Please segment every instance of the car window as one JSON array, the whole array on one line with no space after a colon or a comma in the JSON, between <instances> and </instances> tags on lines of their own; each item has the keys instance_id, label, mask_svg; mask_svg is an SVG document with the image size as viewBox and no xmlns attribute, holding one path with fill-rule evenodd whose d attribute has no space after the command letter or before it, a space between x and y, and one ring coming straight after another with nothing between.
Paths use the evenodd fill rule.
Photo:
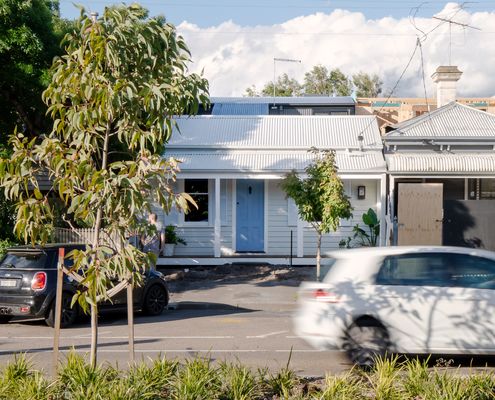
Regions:
<instances>
[{"instance_id":1,"label":"car window","mask_svg":"<svg viewBox=\"0 0 495 400\"><path fill-rule=\"evenodd\" d=\"M54 252L48 252L44 253L25 254L21 253L9 253L5 256L0 265L0 268L6 268L29 269L50 268L54 268Z\"/></svg>"},{"instance_id":2,"label":"car window","mask_svg":"<svg viewBox=\"0 0 495 400\"><path fill-rule=\"evenodd\" d=\"M376 283L382 285L428 286L451 286L454 272L447 253L423 253L421 254L408 254L389 256L385 258L376 279Z\"/></svg>"},{"instance_id":3,"label":"car window","mask_svg":"<svg viewBox=\"0 0 495 400\"><path fill-rule=\"evenodd\" d=\"M452 277L452 285L460 287L469 287L478 288L495 289L495 261L486 258L462 254L451 254L450 257L451 265L453 266L455 271Z\"/></svg>"}]
</instances>

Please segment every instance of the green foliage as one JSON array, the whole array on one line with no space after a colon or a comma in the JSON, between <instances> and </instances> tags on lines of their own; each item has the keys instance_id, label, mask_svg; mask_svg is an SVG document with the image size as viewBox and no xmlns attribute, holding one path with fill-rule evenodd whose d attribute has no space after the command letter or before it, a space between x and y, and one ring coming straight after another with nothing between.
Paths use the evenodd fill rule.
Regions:
<instances>
[{"instance_id":1,"label":"green foliage","mask_svg":"<svg viewBox=\"0 0 495 400\"><path fill-rule=\"evenodd\" d=\"M16 244L15 242L11 242L11 241L7 239L5 240L0 240L0 260L5 254L7 249L12 246Z\"/></svg>"},{"instance_id":2,"label":"green foliage","mask_svg":"<svg viewBox=\"0 0 495 400\"><path fill-rule=\"evenodd\" d=\"M53 59L57 55L61 54L59 43L61 39L57 15L53 12L59 2L46 0L0 0L0 58L2 66L0 70L0 145L5 145L9 134L13 132L16 126L30 137L49 132L50 121L45 117L46 107L41 100L41 94L49 80L49 69Z\"/></svg>"},{"instance_id":3,"label":"green foliage","mask_svg":"<svg viewBox=\"0 0 495 400\"><path fill-rule=\"evenodd\" d=\"M183 367L178 373L173 381L172 386L171 398L178 400L193 400L217 398L221 385L219 370L211 364L211 360L207 359L196 358L192 360L188 360Z\"/></svg>"},{"instance_id":4,"label":"green foliage","mask_svg":"<svg viewBox=\"0 0 495 400\"><path fill-rule=\"evenodd\" d=\"M294 371L288 367L284 367L276 373L270 375L267 382L271 392L275 395L283 399L289 399L292 392L297 383L297 377Z\"/></svg>"},{"instance_id":5,"label":"green foliage","mask_svg":"<svg viewBox=\"0 0 495 400\"><path fill-rule=\"evenodd\" d=\"M349 96L352 92L352 81L343 73L337 68L331 71L326 67L322 65L315 65L311 71L306 73L304 80L304 90L305 94L311 94L333 96L331 95L340 96Z\"/></svg>"},{"instance_id":6,"label":"green foliage","mask_svg":"<svg viewBox=\"0 0 495 400\"><path fill-rule=\"evenodd\" d=\"M282 182L281 186L285 193L294 200L298 208L300 217L305 221L311 224L318 233L326 233L337 230L341 218L347 219L352 216L352 208L348 196L346 196L343 183L337 173L337 168L335 162L335 151L319 151L313 148L311 151L315 157L315 161L308 165L305 170L308 178L301 179L296 171L289 172Z\"/></svg>"},{"instance_id":7,"label":"green foliage","mask_svg":"<svg viewBox=\"0 0 495 400\"><path fill-rule=\"evenodd\" d=\"M20 355L16 355L13 361L8 363L3 370L0 380L0 399L33 400L43 400L50 398L51 388L48 381L44 378L42 373L32 369L32 365L24 353Z\"/></svg>"},{"instance_id":8,"label":"green foliage","mask_svg":"<svg viewBox=\"0 0 495 400\"><path fill-rule=\"evenodd\" d=\"M361 377L357 375L352 371L350 371L342 375L337 376L329 375L325 376L325 386L320 398L318 399L325 400L337 400L358 399L363 397L362 395L366 389Z\"/></svg>"},{"instance_id":9,"label":"green foliage","mask_svg":"<svg viewBox=\"0 0 495 400\"><path fill-rule=\"evenodd\" d=\"M195 74L188 74L189 51L182 38L177 35L174 27L159 19L147 18L147 11L137 5L106 8L100 19L94 23L83 11L75 30L66 36L64 42L66 54L54 62L52 81L42 96L54 121L52 132L40 142L18 133L12 137L13 154L10 160L2 159L0 163L0 184L4 187L6 197L17 202L17 220L14 231L26 242L45 242L49 239L55 217L54 206L39 189L37 177L41 171L46 172L53 183L53 191L66 205L64 220L77 220L94 229L97 234L91 247L84 251L73 251L74 271L82 271L83 285L87 288L79 294L80 303L84 308L108 297L107 291L115 280L123 280L132 272L138 280L140 269L152 262L152 258L129 245L119 249L129 231L144 232L147 228L141 217L143 212L151 212L151 203L156 202L167 212L174 206L187 211L192 198L184 193L174 193L171 188L178 166L177 160L163 160L161 150L171 135L173 124L172 115L196 112L200 102L207 102L207 81ZM109 149L111 141L119 143L127 152L125 161L112 161ZM103 226L108 234L119 238L116 243L104 243L99 233Z\"/></svg>"},{"instance_id":10,"label":"green foliage","mask_svg":"<svg viewBox=\"0 0 495 400\"><path fill-rule=\"evenodd\" d=\"M165 243L168 244L178 244L187 245L187 242L182 238L177 235L176 228L174 225L167 225L165 229Z\"/></svg>"},{"instance_id":11,"label":"green foliage","mask_svg":"<svg viewBox=\"0 0 495 400\"><path fill-rule=\"evenodd\" d=\"M52 399L119 400L201 399L238 400L258 399L357 400L373 399L484 400L494 399L495 377L493 371L481 371L469 370L462 373L451 367L438 367L428 368L428 361L408 360L399 364L397 358L378 360L375 368L369 371L354 369L339 375L327 375L323 383L316 382L311 388L304 379L296 376L287 366L271 373L264 367L256 377L245 365L222 362L218 368L209 360L196 358L182 364L162 358L138 364L126 370L119 370L110 366L92 367L80 356L70 352L66 361L61 364L57 376L45 377L42 372L34 370L32 364L24 355L18 356L2 368L0 376L0 399L38 400Z\"/></svg>"},{"instance_id":12,"label":"green foliage","mask_svg":"<svg viewBox=\"0 0 495 400\"><path fill-rule=\"evenodd\" d=\"M106 393L110 393L113 389L111 383L118 378L118 371L109 366L92 366L86 362L84 358L72 351L68 356L66 362L59 371L57 382L57 391L61 394L63 398L90 399L107 398Z\"/></svg>"},{"instance_id":13,"label":"green foliage","mask_svg":"<svg viewBox=\"0 0 495 400\"><path fill-rule=\"evenodd\" d=\"M293 199L297 207L301 219L311 224L317 233L316 278L320 280L321 250L321 238L322 234L337 230L341 219L349 219L352 215L352 207L348 198L345 194L344 185L337 173L337 167L335 161L335 152L328 150L320 151L312 147L311 151L316 159L304 169L308 177L302 180L296 171L292 171L286 175L281 185L287 196Z\"/></svg>"},{"instance_id":14,"label":"green foliage","mask_svg":"<svg viewBox=\"0 0 495 400\"><path fill-rule=\"evenodd\" d=\"M404 398L403 393L402 386L398 384L400 375L401 375L403 366L398 362L398 356L394 356L393 358L389 358L377 359L373 370L371 374L367 376L368 379L377 400L400 400Z\"/></svg>"},{"instance_id":15,"label":"green foliage","mask_svg":"<svg viewBox=\"0 0 495 400\"><path fill-rule=\"evenodd\" d=\"M370 74L363 72L356 73L352 77L352 81L355 88L357 97L376 97L382 92L382 88L383 82L376 74Z\"/></svg>"},{"instance_id":16,"label":"green foliage","mask_svg":"<svg viewBox=\"0 0 495 400\"><path fill-rule=\"evenodd\" d=\"M355 245L359 247L376 247L378 243L380 231L380 221L379 221L375 211L370 207L367 212L362 215L362 219L363 223L366 227L366 230L362 228L358 223L353 228L353 236L341 240L339 244L340 247L349 248ZM352 243L354 239L355 243Z\"/></svg>"},{"instance_id":17,"label":"green foliage","mask_svg":"<svg viewBox=\"0 0 495 400\"><path fill-rule=\"evenodd\" d=\"M184 40L176 34L175 26L163 22L163 18L147 18L147 10L136 4L106 8L101 18L94 22L83 10L74 30L64 37L65 55L53 61L51 82L42 95L53 123L52 132L40 140L15 132L10 141L13 151L10 159L3 158L0 162L0 183L8 200L15 201L17 210L14 231L24 242L43 244L49 240L57 214L48 196L56 195L65 205L61 218L65 221L78 221L94 230L93 243L85 249L70 252L74 262L71 272L84 287L75 296L84 311L91 307L92 323L91 362L96 363L97 319L97 304L117 293L115 281L122 290L131 275L139 285L141 272L155 261L155 255L144 253L125 241L129 231L140 235L150 229L141 217L156 202L167 214L173 206L186 212L194 202L188 194L172 192L179 163L173 159L166 160L161 157L163 146L170 138L174 124L173 115L197 113L200 102L207 103L208 82L200 76L186 72L190 54ZM39 174L47 174L54 189L47 193L41 192L38 182ZM116 158L111 150L116 148L126 152ZM113 241L103 241L102 228Z\"/></svg>"},{"instance_id":18,"label":"green foliage","mask_svg":"<svg viewBox=\"0 0 495 400\"><path fill-rule=\"evenodd\" d=\"M253 374L251 370L246 367L239 364L230 364L225 362L220 365L220 372L222 384L221 397L223 399L236 400L249 400L258 397L261 391L255 375Z\"/></svg>"},{"instance_id":19,"label":"green foliage","mask_svg":"<svg viewBox=\"0 0 495 400\"><path fill-rule=\"evenodd\" d=\"M296 79L290 78L285 74L279 76L275 84L275 95L289 97L289 96L312 95L339 96L351 96L354 87L357 97L377 97L382 91L383 81L375 74L370 74L363 72L355 74L350 78L338 68L331 70L323 65L315 65L310 71L305 73L303 84L300 84ZM267 82L260 93L254 85L246 88L244 95L248 97L273 96L273 82Z\"/></svg>"},{"instance_id":20,"label":"green foliage","mask_svg":"<svg viewBox=\"0 0 495 400\"><path fill-rule=\"evenodd\" d=\"M300 96L302 93L302 87L294 78L289 78L287 74L284 73L278 77L275 83L275 92L274 89L274 82L268 82L262 90L261 94L264 96L279 96L283 97ZM255 94L255 92L251 92L248 87L247 92L249 94Z\"/></svg>"}]
</instances>

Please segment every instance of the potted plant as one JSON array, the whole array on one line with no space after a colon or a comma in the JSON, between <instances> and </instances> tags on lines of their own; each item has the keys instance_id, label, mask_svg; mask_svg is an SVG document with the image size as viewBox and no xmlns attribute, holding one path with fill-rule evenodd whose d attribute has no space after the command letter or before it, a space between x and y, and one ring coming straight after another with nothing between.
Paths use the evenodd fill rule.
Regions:
<instances>
[{"instance_id":1,"label":"potted plant","mask_svg":"<svg viewBox=\"0 0 495 400\"><path fill-rule=\"evenodd\" d=\"M177 235L176 231L176 227L173 225L167 225L165 229L165 236L164 255L167 256L173 256L174 253L174 249L176 244L180 244L187 245L186 241L182 238Z\"/></svg>"}]
</instances>

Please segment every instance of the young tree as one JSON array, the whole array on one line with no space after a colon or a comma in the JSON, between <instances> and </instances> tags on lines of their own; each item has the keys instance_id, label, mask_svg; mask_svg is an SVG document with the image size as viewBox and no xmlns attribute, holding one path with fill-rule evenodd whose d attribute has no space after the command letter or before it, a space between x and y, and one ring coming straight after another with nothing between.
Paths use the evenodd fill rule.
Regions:
<instances>
[{"instance_id":1,"label":"young tree","mask_svg":"<svg viewBox=\"0 0 495 400\"><path fill-rule=\"evenodd\" d=\"M54 213L47 195L40 191L37 179L39 173L47 173L53 185L52 191L65 202L67 208L64 217L94 227L94 240L86 250L72 252L74 264L68 273L84 287L76 297L83 309L91 311L91 364L96 365L98 303L126 287L130 278L139 281L141 271L155 261L153 255L143 253L125 242L128 231L146 231L147 225L142 220L143 213L151 212L151 202L157 202L167 213L173 205L187 211L191 197L184 193L175 193L170 189L179 165L174 159L166 160L161 157L161 150L171 135L174 115L196 113L200 102L207 103L207 81L198 75L186 72L190 55L184 40L176 34L174 26L164 23L163 18L147 18L147 10L137 5L106 8L101 18L93 21L82 9L76 30L65 38L66 54L54 62L52 80L42 97L54 122L52 132L42 140L30 139L18 132L11 139L14 150L11 160L3 159L0 163L0 184L4 187L6 197L17 201L17 220L14 231L27 242L46 242L50 235ZM108 235L117 239L112 243L103 240L102 228ZM112 158L111 147L126 153ZM114 281L121 282L112 287Z\"/></svg>"},{"instance_id":2,"label":"young tree","mask_svg":"<svg viewBox=\"0 0 495 400\"><path fill-rule=\"evenodd\" d=\"M352 207L348 198L345 194L343 182L337 174L337 168L335 162L335 152L327 150L321 151L314 148L310 150L315 155L315 160L304 169L308 177L302 179L295 170L287 174L281 185L287 196L293 199L298 208L300 218L311 224L317 234L317 252L316 259L317 263L316 278L320 281L321 251L321 240L324 233L337 230L340 219L349 219L352 215Z\"/></svg>"},{"instance_id":3,"label":"young tree","mask_svg":"<svg viewBox=\"0 0 495 400\"><path fill-rule=\"evenodd\" d=\"M377 97L382 91L382 87L383 83L381 79L375 74L370 75L370 74L364 72L360 72L353 75L352 78L353 83L356 90L356 97Z\"/></svg>"}]
</instances>

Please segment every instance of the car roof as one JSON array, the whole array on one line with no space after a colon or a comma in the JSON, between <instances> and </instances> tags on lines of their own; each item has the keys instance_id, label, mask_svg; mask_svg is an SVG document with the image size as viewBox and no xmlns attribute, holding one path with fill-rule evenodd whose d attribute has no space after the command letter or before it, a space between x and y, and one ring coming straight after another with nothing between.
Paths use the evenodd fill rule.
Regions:
<instances>
[{"instance_id":1,"label":"car roof","mask_svg":"<svg viewBox=\"0 0 495 400\"><path fill-rule=\"evenodd\" d=\"M338 259L360 257L381 257L391 255L395 255L417 253L440 253L463 254L495 259L495 252L482 249L477 249L464 247L442 246L392 246L390 247L365 247L350 249L345 249L328 252L325 253L325 256Z\"/></svg>"},{"instance_id":2,"label":"car roof","mask_svg":"<svg viewBox=\"0 0 495 400\"><path fill-rule=\"evenodd\" d=\"M42 252L46 250L56 250L63 247L68 248L83 248L87 245L78 243L51 243L43 245L21 245L7 248L7 253L27 253L31 252L35 253L38 252Z\"/></svg>"}]
</instances>

